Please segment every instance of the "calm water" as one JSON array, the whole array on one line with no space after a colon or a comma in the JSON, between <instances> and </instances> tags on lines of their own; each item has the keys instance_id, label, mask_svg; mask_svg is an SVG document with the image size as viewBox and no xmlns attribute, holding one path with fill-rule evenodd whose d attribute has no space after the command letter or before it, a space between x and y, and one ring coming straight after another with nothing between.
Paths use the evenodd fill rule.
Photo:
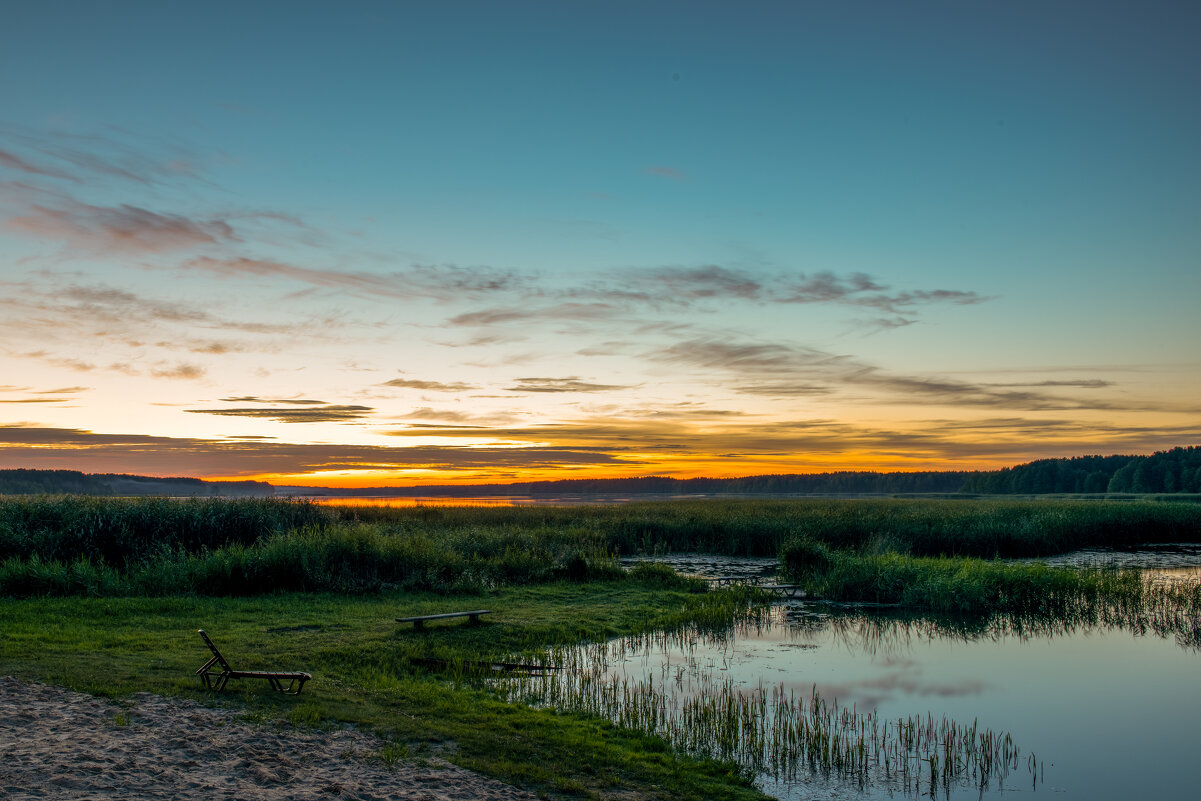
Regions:
<instances>
[{"instance_id":1,"label":"calm water","mask_svg":"<svg viewBox=\"0 0 1201 801\"><path fill-rule=\"evenodd\" d=\"M687 693L689 686L727 680L742 688L781 685L807 698L813 689L825 699L866 711L875 708L883 719L930 714L1009 733L1024 755L1034 754L1042 766L1035 777L1024 766L984 793L972 786L938 790L938 798L999 798L1017 793L1106 801L1133 799L1195 799L1201 701L1201 652L1171 638L1094 624L1020 626L1004 621L973 625L794 601L778 604L764 623L739 628L729 636L630 648L607 672L611 680L646 681ZM785 799L832 798L879 799L913 795L883 782L864 788L817 776L782 785L762 775L758 783L768 792ZM1201 545L1109 555L1122 563L1186 577L1201 568ZM769 576L773 560L714 560L709 569L697 554L671 558L684 571L716 578L740 571L742 577Z\"/></svg>"}]
</instances>

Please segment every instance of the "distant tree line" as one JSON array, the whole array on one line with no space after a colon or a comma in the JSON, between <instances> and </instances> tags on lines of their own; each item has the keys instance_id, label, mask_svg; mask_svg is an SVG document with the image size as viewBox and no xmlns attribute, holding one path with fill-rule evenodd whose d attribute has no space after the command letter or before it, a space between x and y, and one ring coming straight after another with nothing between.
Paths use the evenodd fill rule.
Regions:
<instances>
[{"instance_id":1,"label":"distant tree line","mask_svg":"<svg viewBox=\"0 0 1201 801\"><path fill-rule=\"evenodd\" d=\"M1104 493L1201 493L1201 447L1179 447L1145 456L1084 456L1062 459L1044 459L997 471L973 473L963 485L962 492L987 494Z\"/></svg>"},{"instance_id":2,"label":"distant tree line","mask_svg":"<svg viewBox=\"0 0 1201 801\"><path fill-rule=\"evenodd\" d=\"M207 482L197 478L177 477L162 478L120 474L87 474L77 471L63 470L0 469L0 494L15 495L46 494L74 494L104 496L173 496L177 497L250 496L269 496L275 493L268 483L253 481L223 482Z\"/></svg>"},{"instance_id":3,"label":"distant tree line","mask_svg":"<svg viewBox=\"0 0 1201 801\"><path fill-rule=\"evenodd\" d=\"M355 488L273 487L263 481L208 482L195 478L159 478L114 474L89 474L66 470L0 470L0 494L44 494L215 496L309 495L314 496L443 496L447 497L633 495L744 495L1005 494L1201 493L1201 447L1180 447L1146 456L1118 455L1045 459L995 471L950 471L898 472L844 471L815 474L764 475L735 478L702 478L682 479L660 476L608 479L574 479L501 484Z\"/></svg>"},{"instance_id":4,"label":"distant tree line","mask_svg":"<svg viewBox=\"0 0 1201 801\"><path fill-rule=\"evenodd\" d=\"M765 475L734 478L702 478L680 479L657 477L606 480L598 479L536 482L520 485L531 495L618 493L641 494L801 494L812 495L922 493L956 493L972 473L967 472L935 471L907 473L889 473L862 471L841 471L829 473Z\"/></svg>"}]
</instances>

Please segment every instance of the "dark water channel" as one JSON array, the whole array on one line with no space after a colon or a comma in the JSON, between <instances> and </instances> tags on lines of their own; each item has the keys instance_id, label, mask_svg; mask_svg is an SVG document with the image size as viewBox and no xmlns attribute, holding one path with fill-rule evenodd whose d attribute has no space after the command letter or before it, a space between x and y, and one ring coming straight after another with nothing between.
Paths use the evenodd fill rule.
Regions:
<instances>
[{"instance_id":1,"label":"dark water channel","mask_svg":"<svg viewBox=\"0 0 1201 801\"><path fill-rule=\"evenodd\" d=\"M844 708L876 713L883 722L918 715L1009 733L1021 755L1014 767L982 789L973 780L936 786L933 797L957 799L999 798L1016 793L1106 801L1199 798L1196 776L1201 710L1201 651L1187 641L1138 626L1093 620L1038 622L1006 620L959 621L902 614L896 611L783 600L759 623L742 627L725 636L621 644L605 667L605 678L618 682L647 682L677 696L720 681L745 693L770 686L808 698L813 693ZM907 786L876 771L868 782L802 772L785 782L760 772L757 783L767 792L784 799L930 797L930 783ZM1195 581L1201 573L1201 545L1117 553L1084 552L1055 560L1063 565L1143 567L1150 578ZM685 555L665 558L683 572L714 578L774 579L774 561Z\"/></svg>"}]
</instances>

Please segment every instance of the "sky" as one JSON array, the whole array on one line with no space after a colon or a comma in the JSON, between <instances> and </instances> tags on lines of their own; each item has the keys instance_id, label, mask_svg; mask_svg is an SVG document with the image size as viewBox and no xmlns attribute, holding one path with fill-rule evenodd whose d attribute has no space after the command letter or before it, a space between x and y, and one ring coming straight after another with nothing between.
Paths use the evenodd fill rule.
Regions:
<instances>
[{"instance_id":1,"label":"sky","mask_svg":"<svg viewBox=\"0 0 1201 801\"><path fill-rule=\"evenodd\" d=\"M1190 2L454 2L5 2L0 35L0 467L266 480L281 485L394 486L628 476L734 476L843 470L969 470L1082 454L1147 453L1201 441L1201 6Z\"/></svg>"}]
</instances>

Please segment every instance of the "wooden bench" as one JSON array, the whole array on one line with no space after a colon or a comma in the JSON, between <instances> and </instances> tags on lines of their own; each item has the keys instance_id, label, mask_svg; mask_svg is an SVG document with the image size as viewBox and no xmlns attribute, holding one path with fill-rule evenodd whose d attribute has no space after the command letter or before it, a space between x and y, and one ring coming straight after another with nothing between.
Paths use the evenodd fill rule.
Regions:
<instances>
[{"instance_id":1,"label":"wooden bench","mask_svg":"<svg viewBox=\"0 0 1201 801\"><path fill-rule=\"evenodd\" d=\"M273 689L286 694L298 694L306 682L311 679L311 675L304 672L236 671L228 663L210 639L204 630L197 631L214 655L195 673L200 676L205 689L221 691L229 680L235 678L257 678L267 680ZM218 673L212 669L219 664L222 670ZM287 682L286 688L283 682Z\"/></svg>"},{"instance_id":2,"label":"wooden bench","mask_svg":"<svg viewBox=\"0 0 1201 801\"><path fill-rule=\"evenodd\" d=\"M454 612L399 618L395 620L402 623L413 622L415 630L423 630L425 622L431 620L445 619L461 617L468 617L471 624L478 623L480 615L491 613L491 610L475 610L469 611Z\"/></svg>"}]
</instances>

